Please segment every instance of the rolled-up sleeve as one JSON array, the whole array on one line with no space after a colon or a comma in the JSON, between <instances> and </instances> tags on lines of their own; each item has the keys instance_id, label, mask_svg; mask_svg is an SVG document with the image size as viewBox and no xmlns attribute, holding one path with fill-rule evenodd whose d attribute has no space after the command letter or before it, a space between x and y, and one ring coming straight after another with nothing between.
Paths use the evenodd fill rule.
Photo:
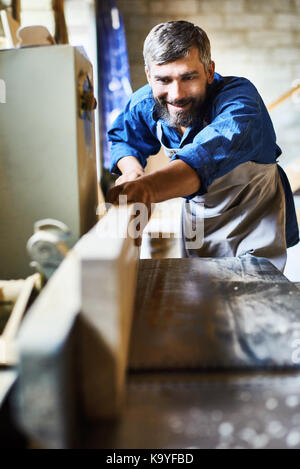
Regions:
<instances>
[{"instance_id":1,"label":"rolled-up sleeve","mask_svg":"<svg viewBox=\"0 0 300 469\"><path fill-rule=\"evenodd\" d=\"M130 100L123 112L117 117L108 133L108 137L111 147L111 172L121 174L116 163L122 158L128 156L133 156L137 158L143 168L145 167L149 156L157 153L160 148L160 143L156 136L156 125L152 117L152 113L150 107L143 103L132 106Z\"/></svg>"},{"instance_id":2,"label":"rolled-up sleeve","mask_svg":"<svg viewBox=\"0 0 300 469\"><path fill-rule=\"evenodd\" d=\"M201 186L198 194L204 194L213 181L231 171L238 165L247 161L261 162L264 139L269 139L269 144L273 145L275 154L275 134L271 121L267 131L269 136L265 135L263 140L262 136L264 128L263 119L270 119L263 103L256 89L248 80L244 79L242 85L230 87L219 95L215 101L211 123L205 127L195 136L192 142L186 145L175 154L172 159L181 159L197 171L201 182ZM193 193L189 198L194 197Z\"/></svg>"}]
</instances>

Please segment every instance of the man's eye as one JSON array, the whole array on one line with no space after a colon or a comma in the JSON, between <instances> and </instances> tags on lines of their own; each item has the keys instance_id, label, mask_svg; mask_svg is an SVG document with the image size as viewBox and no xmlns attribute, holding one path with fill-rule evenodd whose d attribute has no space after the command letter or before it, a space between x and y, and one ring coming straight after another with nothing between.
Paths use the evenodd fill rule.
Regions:
<instances>
[{"instance_id":1,"label":"man's eye","mask_svg":"<svg viewBox=\"0 0 300 469\"><path fill-rule=\"evenodd\" d=\"M159 82L163 84L167 84L170 83L170 80L166 78L165 79L161 78L162 79L158 79L158 83Z\"/></svg>"},{"instance_id":2,"label":"man's eye","mask_svg":"<svg viewBox=\"0 0 300 469\"><path fill-rule=\"evenodd\" d=\"M186 76L188 77L184 77L183 80L186 81L190 81L196 78L193 76Z\"/></svg>"}]
</instances>

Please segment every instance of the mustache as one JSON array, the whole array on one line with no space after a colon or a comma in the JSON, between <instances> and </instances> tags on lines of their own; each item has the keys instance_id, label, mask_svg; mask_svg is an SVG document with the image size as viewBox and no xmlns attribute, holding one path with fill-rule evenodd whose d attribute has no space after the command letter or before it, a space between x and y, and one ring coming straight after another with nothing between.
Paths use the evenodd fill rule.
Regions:
<instances>
[{"instance_id":1,"label":"mustache","mask_svg":"<svg viewBox=\"0 0 300 469\"><path fill-rule=\"evenodd\" d=\"M195 103L197 99L193 98L187 98L179 100L171 101L164 98L159 98L159 102L163 105L172 104L170 105L180 106L178 107L184 106L190 103Z\"/></svg>"}]
</instances>

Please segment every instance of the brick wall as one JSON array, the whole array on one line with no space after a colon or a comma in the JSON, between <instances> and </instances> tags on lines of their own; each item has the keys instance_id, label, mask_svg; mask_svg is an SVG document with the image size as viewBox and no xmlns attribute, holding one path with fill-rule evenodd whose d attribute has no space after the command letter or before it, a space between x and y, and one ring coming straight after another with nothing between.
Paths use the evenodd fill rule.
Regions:
<instances>
[{"instance_id":1,"label":"brick wall","mask_svg":"<svg viewBox=\"0 0 300 469\"><path fill-rule=\"evenodd\" d=\"M216 71L224 75L236 75L248 77L259 90L266 104L270 103L290 88L295 80L300 80L300 0L138 0L117 0L118 6L124 18L128 45L132 84L134 90L146 83L145 79L142 55L143 42L150 29L155 25L163 21L182 19L190 21L202 27L208 34L211 41L212 57L216 64ZM285 156L281 158L281 163L284 167L292 160L300 157L300 94L298 99L291 99L272 111L271 115L276 131L279 143Z\"/></svg>"}]
</instances>

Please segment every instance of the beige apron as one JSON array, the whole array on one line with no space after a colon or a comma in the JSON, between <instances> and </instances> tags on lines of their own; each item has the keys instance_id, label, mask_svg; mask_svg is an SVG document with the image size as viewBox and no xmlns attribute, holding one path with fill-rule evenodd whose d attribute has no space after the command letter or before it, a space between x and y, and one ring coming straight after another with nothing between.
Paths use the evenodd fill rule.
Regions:
<instances>
[{"instance_id":1,"label":"beige apron","mask_svg":"<svg viewBox=\"0 0 300 469\"><path fill-rule=\"evenodd\" d=\"M258 257L265 257L276 266L279 270L283 271L286 261L285 210L285 196L276 162L272 164L260 164L251 161L241 164L227 174L217 179L210 185L206 194L196 196L190 200L185 200L183 207L183 220L194 217L196 213L202 213L204 218L204 237L202 246L196 249L187 248L185 229L185 223L183 223L183 256L188 257L235 257L249 254ZM180 149L169 149L162 144L162 134L161 123L157 125L157 135L167 156L172 157ZM203 206L202 212L196 209Z\"/></svg>"}]
</instances>

